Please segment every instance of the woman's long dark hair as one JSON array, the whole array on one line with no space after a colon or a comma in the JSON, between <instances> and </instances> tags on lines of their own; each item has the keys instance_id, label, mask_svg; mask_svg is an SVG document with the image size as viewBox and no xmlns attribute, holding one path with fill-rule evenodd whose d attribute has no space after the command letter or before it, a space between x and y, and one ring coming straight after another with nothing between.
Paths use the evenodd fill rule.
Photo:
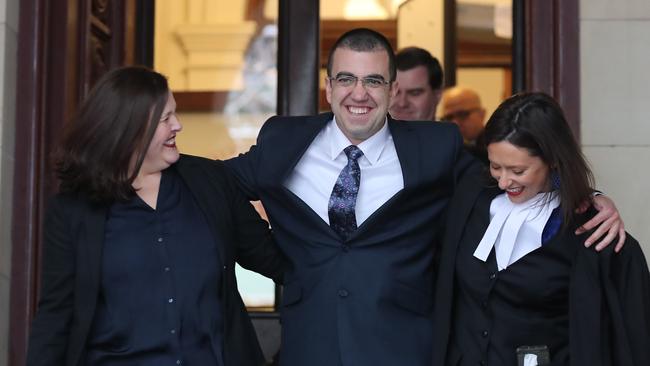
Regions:
<instances>
[{"instance_id":1,"label":"woman's long dark hair","mask_svg":"<svg viewBox=\"0 0 650 366\"><path fill-rule=\"evenodd\" d=\"M550 167L550 175L557 174L560 182L559 192L564 227L575 219L575 210L584 203L592 201L593 183L593 175L567 122L561 108L554 99L542 92L516 94L504 101L491 116L486 125L484 134L486 147L492 143L506 141L518 147L526 149L533 156L538 157Z\"/></svg>"},{"instance_id":2,"label":"woman's long dark hair","mask_svg":"<svg viewBox=\"0 0 650 366\"><path fill-rule=\"evenodd\" d=\"M118 200L126 200L135 193L131 185L141 166L161 115L168 98L168 83L164 76L152 70L142 67L123 67L109 72L100 79L80 108L75 118L65 126L61 145L55 155L55 172L60 181L60 191L70 193L85 193L92 201L108 203Z\"/></svg>"}]
</instances>

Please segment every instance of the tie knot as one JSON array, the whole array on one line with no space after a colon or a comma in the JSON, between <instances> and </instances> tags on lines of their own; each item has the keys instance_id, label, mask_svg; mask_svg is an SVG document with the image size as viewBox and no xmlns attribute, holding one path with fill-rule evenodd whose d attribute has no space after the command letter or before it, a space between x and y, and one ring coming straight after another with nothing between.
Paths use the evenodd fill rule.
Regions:
<instances>
[{"instance_id":1,"label":"tie knot","mask_svg":"<svg viewBox=\"0 0 650 366\"><path fill-rule=\"evenodd\" d=\"M347 156L349 160L355 161L363 155L363 152L355 145L350 145L344 149L344 151Z\"/></svg>"}]
</instances>

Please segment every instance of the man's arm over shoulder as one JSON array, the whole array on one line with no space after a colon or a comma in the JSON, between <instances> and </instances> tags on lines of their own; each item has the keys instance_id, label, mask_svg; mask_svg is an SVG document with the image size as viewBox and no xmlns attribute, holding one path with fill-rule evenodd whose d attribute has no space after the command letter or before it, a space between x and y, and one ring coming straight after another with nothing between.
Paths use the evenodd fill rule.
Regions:
<instances>
[{"instance_id":1,"label":"man's arm over shoulder","mask_svg":"<svg viewBox=\"0 0 650 366\"><path fill-rule=\"evenodd\" d=\"M256 144L250 147L249 151L238 155L238 156L224 161L225 165L234 175L240 189L248 199L254 201L259 200L258 178L259 166L260 162L265 146L265 141L268 137L266 136L273 130L273 126L278 117L274 116L265 122L259 132Z\"/></svg>"},{"instance_id":2,"label":"man's arm over shoulder","mask_svg":"<svg viewBox=\"0 0 650 366\"><path fill-rule=\"evenodd\" d=\"M236 180L231 174L227 174L229 190L228 195L231 201L230 203L235 244L235 261L245 268L259 273L272 279L281 285L288 262L276 243L268 224L259 214L241 191Z\"/></svg>"},{"instance_id":3,"label":"man's arm over shoulder","mask_svg":"<svg viewBox=\"0 0 650 366\"><path fill-rule=\"evenodd\" d=\"M256 144L247 152L236 157L225 161L226 166L234 173L239 185L249 200L260 200L260 184L268 183L268 179L278 174L282 174L280 170L289 166L289 159L294 159L301 156L304 150L326 123L332 119L330 112L314 116L273 116L266 121L259 132Z\"/></svg>"},{"instance_id":4,"label":"man's arm over shoulder","mask_svg":"<svg viewBox=\"0 0 650 366\"><path fill-rule=\"evenodd\" d=\"M232 259L247 269L254 271L281 283L286 263L284 256L276 245L268 224L253 207L249 200L244 195L235 177L222 161L184 155L179 163L184 165L178 169L185 174L186 182L190 183L190 189L196 192L200 201L199 205L207 203L206 213L214 206L221 206L219 211L228 213L225 228L228 232L228 245L232 250Z\"/></svg>"}]
</instances>

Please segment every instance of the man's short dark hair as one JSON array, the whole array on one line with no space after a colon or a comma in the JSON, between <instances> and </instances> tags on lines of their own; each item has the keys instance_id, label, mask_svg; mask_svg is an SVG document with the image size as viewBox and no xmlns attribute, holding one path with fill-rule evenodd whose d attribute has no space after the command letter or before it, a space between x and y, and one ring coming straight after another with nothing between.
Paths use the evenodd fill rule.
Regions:
<instances>
[{"instance_id":1,"label":"man's short dark hair","mask_svg":"<svg viewBox=\"0 0 650 366\"><path fill-rule=\"evenodd\" d=\"M354 51L363 52L370 52L378 50L385 50L389 58L389 75L391 83L396 77L396 68L395 57L393 49L387 38L380 33L370 29L364 28L357 28L344 33L333 45L329 53L327 67L327 74L331 77L333 56L337 48L346 48Z\"/></svg>"},{"instance_id":2,"label":"man's short dark hair","mask_svg":"<svg viewBox=\"0 0 650 366\"><path fill-rule=\"evenodd\" d=\"M430 87L434 90L442 89L443 85L443 71L438 59L432 56L427 50L416 47L407 47L398 52L395 58L397 70L402 71L406 71L419 66L424 66L427 70Z\"/></svg>"}]
</instances>

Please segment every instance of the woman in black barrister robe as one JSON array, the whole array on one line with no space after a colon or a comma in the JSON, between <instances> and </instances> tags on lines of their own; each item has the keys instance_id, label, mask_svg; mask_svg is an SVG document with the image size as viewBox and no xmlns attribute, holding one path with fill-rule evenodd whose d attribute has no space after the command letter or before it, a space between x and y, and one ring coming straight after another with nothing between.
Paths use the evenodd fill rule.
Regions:
<instances>
[{"instance_id":1,"label":"woman in black barrister robe","mask_svg":"<svg viewBox=\"0 0 650 366\"><path fill-rule=\"evenodd\" d=\"M140 67L126 67L111 71L100 80L84 102L75 120L67 125L55 161L61 190L50 202L45 219L41 288L38 309L30 333L27 366L44 366L259 366L265 363L253 327L237 289L234 262L282 282L284 259L274 242L268 225L253 209L221 162L179 154L175 138L182 128L175 112L176 104L165 77L155 71Z\"/></svg>"},{"instance_id":2,"label":"woman in black barrister robe","mask_svg":"<svg viewBox=\"0 0 650 366\"><path fill-rule=\"evenodd\" d=\"M610 246L600 253L583 245L585 234L575 235L574 230L595 214L590 210L579 210L583 203L592 199L592 175L558 104L542 92L514 95L500 105L485 126L485 140L489 157L491 179L465 179L457 188L459 192L450 203L447 230L441 256L436 299L436 365L638 365L650 365L650 278L646 261L637 242L629 234L619 254Z\"/></svg>"}]
</instances>

